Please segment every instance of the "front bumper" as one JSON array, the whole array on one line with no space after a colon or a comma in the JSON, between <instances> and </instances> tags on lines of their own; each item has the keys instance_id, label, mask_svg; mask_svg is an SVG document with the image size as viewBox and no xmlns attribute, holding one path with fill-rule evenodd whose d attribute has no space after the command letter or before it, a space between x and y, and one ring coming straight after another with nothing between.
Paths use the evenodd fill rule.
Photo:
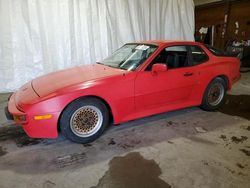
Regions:
<instances>
[{"instance_id":1,"label":"front bumper","mask_svg":"<svg viewBox=\"0 0 250 188\"><path fill-rule=\"evenodd\" d=\"M14 120L14 119L13 115L9 112L8 107L5 107L5 115L8 121L9 120Z\"/></svg>"},{"instance_id":2,"label":"front bumper","mask_svg":"<svg viewBox=\"0 0 250 188\"><path fill-rule=\"evenodd\" d=\"M54 138L58 137L57 123L60 113L58 112L51 113L51 114L53 118L46 120L35 120L34 116L38 114L40 114L35 111L31 110L28 112L29 113L20 111L16 106L15 97L15 92L9 99L8 103L8 107L5 108L5 115L8 120L13 120L17 125L21 125L23 129L29 137L36 138Z\"/></svg>"},{"instance_id":3,"label":"front bumper","mask_svg":"<svg viewBox=\"0 0 250 188\"><path fill-rule=\"evenodd\" d=\"M27 118L25 113L21 111L16 107L15 101L14 97L15 99L15 93L11 95L8 100L8 107L5 107L5 115L8 120L13 120L18 124L22 124L22 125L27 123Z\"/></svg>"}]
</instances>

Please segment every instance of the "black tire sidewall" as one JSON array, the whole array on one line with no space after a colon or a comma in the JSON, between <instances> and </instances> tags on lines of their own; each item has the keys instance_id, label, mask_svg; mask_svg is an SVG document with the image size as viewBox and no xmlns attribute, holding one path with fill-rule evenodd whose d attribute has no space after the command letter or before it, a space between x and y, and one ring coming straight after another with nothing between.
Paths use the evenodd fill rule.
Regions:
<instances>
[{"instance_id":1,"label":"black tire sidewall","mask_svg":"<svg viewBox=\"0 0 250 188\"><path fill-rule=\"evenodd\" d=\"M227 87L226 83L224 79L218 77L211 81L206 89L205 93L204 94L202 103L201 108L208 111L212 111L216 110L222 106L225 102L225 97L227 89ZM214 106L210 105L208 101L208 96L210 88L216 83L218 83L218 82L222 84L224 88L223 98L222 99L219 104L218 104Z\"/></svg>"},{"instance_id":2,"label":"black tire sidewall","mask_svg":"<svg viewBox=\"0 0 250 188\"><path fill-rule=\"evenodd\" d=\"M103 133L109 122L109 115L108 110L105 104L101 101L97 99L93 98L81 98L76 100L69 104L63 112L60 119L59 126L60 124L60 129L63 135L67 138L74 142L81 143L87 143L91 142L95 140ZM73 133L70 126L70 122L71 118L75 111L82 107L87 106L89 105L94 106L100 110L102 114L103 118L103 120L102 124L100 128L96 133L91 136L87 137L80 137Z\"/></svg>"}]
</instances>

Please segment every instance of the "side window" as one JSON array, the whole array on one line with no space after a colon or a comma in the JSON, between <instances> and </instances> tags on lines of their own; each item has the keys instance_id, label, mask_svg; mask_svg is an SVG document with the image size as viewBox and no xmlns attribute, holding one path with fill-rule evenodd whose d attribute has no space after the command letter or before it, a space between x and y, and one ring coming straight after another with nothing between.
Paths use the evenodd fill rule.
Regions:
<instances>
[{"instance_id":1,"label":"side window","mask_svg":"<svg viewBox=\"0 0 250 188\"><path fill-rule=\"evenodd\" d=\"M146 71L150 71L151 70L153 65L157 63L163 63L167 65L169 70L170 69L185 67L189 66L188 61L188 51L186 46L170 46L172 47L168 47L161 51L159 55L154 59L146 69Z\"/></svg>"},{"instance_id":2,"label":"side window","mask_svg":"<svg viewBox=\"0 0 250 188\"><path fill-rule=\"evenodd\" d=\"M167 57L166 61L169 69L176 68L187 67L188 65L188 56L187 47L185 46L173 46L165 49L166 53L166 57Z\"/></svg>"},{"instance_id":3,"label":"side window","mask_svg":"<svg viewBox=\"0 0 250 188\"><path fill-rule=\"evenodd\" d=\"M206 53L198 46L190 46L192 59L193 61L193 65L197 65L202 63L208 61L208 57Z\"/></svg>"}]
</instances>

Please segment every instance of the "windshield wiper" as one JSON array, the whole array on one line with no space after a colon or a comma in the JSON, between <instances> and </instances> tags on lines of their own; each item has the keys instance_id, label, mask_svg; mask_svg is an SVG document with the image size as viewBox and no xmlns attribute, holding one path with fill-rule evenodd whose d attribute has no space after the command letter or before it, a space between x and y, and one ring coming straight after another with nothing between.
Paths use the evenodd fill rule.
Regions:
<instances>
[{"instance_id":1,"label":"windshield wiper","mask_svg":"<svg viewBox=\"0 0 250 188\"><path fill-rule=\"evenodd\" d=\"M111 65L106 65L106 66L117 69L128 70L126 68L113 66Z\"/></svg>"},{"instance_id":2,"label":"windshield wiper","mask_svg":"<svg viewBox=\"0 0 250 188\"><path fill-rule=\"evenodd\" d=\"M104 64L100 62L96 62L96 64L99 64L104 65Z\"/></svg>"},{"instance_id":3,"label":"windshield wiper","mask_svg":"<svg viewBox=\"0 0 250 188\"><path fill-rule=\"evenodd\" d=\"M120 67L116 67L123 70L128 70L126 68Z\"/></svg>"},{"instance_id":4,"label":"windshield wiper","mask_svg":"<svg viewBox=\"0 0 250 188\"><path fill-rule=\"evenodd\" d=\"M127 69L122 67L118 67L106 64L99 62L97 62L95 63L99 64L113 68L125 70L127 70Z\"/></svg>"}]
</instances>

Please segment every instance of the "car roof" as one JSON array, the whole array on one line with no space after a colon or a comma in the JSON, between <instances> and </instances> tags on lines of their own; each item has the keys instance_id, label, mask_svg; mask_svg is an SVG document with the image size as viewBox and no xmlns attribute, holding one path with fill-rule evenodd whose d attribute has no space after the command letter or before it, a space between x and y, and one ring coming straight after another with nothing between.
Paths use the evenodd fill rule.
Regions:
<instances>
[{"instance_id":1,"label":"car roof","mask_svg":"<svg viewBox=\"0 0 250 188\"><path fill-rule=\"evenodd\" d=\"M137 42L133 42L135 45L135 43L142 44L147 44L156 45L158 46L167 44L174 45L201 45L201 43L193 41L177 40L144 40L146 41ZM128 44L130 44L129 42Z\"/></svg>"}]
</instances>

